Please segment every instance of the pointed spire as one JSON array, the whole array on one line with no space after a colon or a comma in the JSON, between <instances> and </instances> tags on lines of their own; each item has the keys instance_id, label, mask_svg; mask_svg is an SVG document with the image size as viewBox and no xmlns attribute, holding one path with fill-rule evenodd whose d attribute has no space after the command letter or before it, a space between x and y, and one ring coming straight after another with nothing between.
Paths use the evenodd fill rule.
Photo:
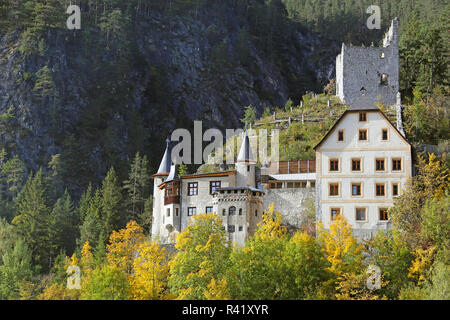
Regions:
<instances>
[{"instance_id":1,"label":"pointed spire","mask_svg":"<svg viewBox=\"0 0 450 320\"><path fill-rule=\"evenodd\" d=\"M237 162L254 162L254 161L250 145L249 138L247 134L247 131L245 131L243 141L237 158Z\"/></svg>"},{"instance_id":2,"label":"pointed spire","mask_svg":"<svg viewBox=\"0 0 450 320\"><path fill-rule=\"evenodd\" d=\"M178 173L176 169L176 164L172 164L170 170L169 176L167 178L166 182L178 179Z\"/></svg>"},{"instance_id":3,"label":"pointed spire","mask_svg":"<svg viewBox=\"0 0 450 320\"><path fill-rule=\"evenodd\" d=\"M162 160L159 167L157 174L169 173L171 169L172 160L171 157L171 147L170 140L168 137L166 140L166 149Z\"/></svg>"}]
</instances>

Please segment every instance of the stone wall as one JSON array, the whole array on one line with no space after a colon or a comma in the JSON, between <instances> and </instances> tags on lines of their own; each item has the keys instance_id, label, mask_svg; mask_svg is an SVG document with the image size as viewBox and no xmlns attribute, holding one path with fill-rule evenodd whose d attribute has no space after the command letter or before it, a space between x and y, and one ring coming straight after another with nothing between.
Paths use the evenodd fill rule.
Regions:
<instances>
[{"instance_id":1,"label":"stone wall","mask_svg":"<svg viewBox=\"0 0 450 320\"><path fill-rule=\"evenodd\" d=\"M336 83L337 94L341 99L343 103L351 105L355 104L360 96L364 94L367 98L368 96L372 102L380 101L387 105L392 105L396 103L396 96L399 89L399 72L398 33L397 35L398 24L398 20L393 20L391 27L384 38L382 47L362 47L342 45L342 50L340 55L336 59Z\"/></svg>"},{"instance_id":2,"label":"stone wall","mask_svg":"<svg viewBox=\"0 0 450 320\"><path fill-rule=\"evenodd\" d=\"M274 205L274 210L282 213L284 223L294 227L300 227L303 221L304 217L303 213L305 202L308 199L315 200L316 189L309 187L307 188L296 188L274 189L268 189L264 190L265 194L264 199L264 210L266 210L272 202Z\"/></svg>"}]
</instances>

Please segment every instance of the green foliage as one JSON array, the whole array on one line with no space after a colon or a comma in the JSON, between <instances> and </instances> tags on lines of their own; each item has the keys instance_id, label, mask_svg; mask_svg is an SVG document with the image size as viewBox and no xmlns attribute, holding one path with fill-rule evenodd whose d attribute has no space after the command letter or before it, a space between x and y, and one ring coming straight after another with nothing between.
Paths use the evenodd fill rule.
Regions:
<instances>
[{"instance_id":1,"label":"green foliage","mask_svg":"<svg viewBox=\"0 0 450 320\"><path fill-rule=\"evenodd\" d=\"M51 218L50 200L48 196L48 186L45 180L42 169L35 174L31 174L23 188L16 199L17 213L12 222L20 236L24 239L31 250L33 254L33 262L47 270L51 267L51 261L52 257L56 252L54 235L55 229L53 229Z\"/></svg>"},{"instance_id":2,"label":"green foliage","mask_svg":"<svg viewBox=\"0 0 450 320\"><path fill-rule=\"evenodd\" d=\"M48 66L43 66L36 74L36 81L34 86L33 91L37 93L39 97L43 98L48 96L52 97L56 97L57 93L51 70Z\"/></svg>"},{"instance_id":3,"label":"green foliage","mask_svg":"<svg viewBox=\"0 0 450 320\"><path fill-rule=\"evenodd\" d=\"M1 175L2 179L6 186L5 194L8 199L11 200L15 198L21 189L24 181L26 177L27 171L24 163L20 160L17 155L11 159L5 162L1 168Z\"/></svg>"},{"instance_id":4,"label":"green foliage","mask_svg":"<svg viewBox=\"0 0 450 320\"><path fill-rule=\"evenodd\" d=\"M138 151L130 167L129 176L128 180L124 181L124 188L128 194L128 204L127 202L128 214L126 220L135 220L144 212L145 206L145 202L148 197L149 193L149 187L150 177L147 171L148 161L146 156L141 157Z\"/></svg>"},{"instance_id":5,"label":"green foliage","mask_svg":"<svg viewBox=\"0 0 450 320\"><path fill-rule=\"evenodd\" d=\"M386 233L382 231L379 231L374 238L367 242L365 248L369 257L368 262L381 268L384 279L388 282L385 287L381 289L381 293L391 299L395 299L403 288L413 282L408 277L408 269L413 259L413 256L408 246L402 239L397 231Z\"/></svg>"},{"instance_id":6,"label":"green foliage","mask_svg":"<svg viewBox=\"0 0 450 320\"><path fill-rule=\"evenodd\" d=\"M24 281L30 279L33 273L32 261L31 256L31 251L23 240L19 239L15 244L14 249L3 254L2 259L2 264L0 264L0 299L15 299L19 298L19 285L20 281Z\"/></svg>"},{"instance_id":7,"label":"green foliage","mask_svg":"<svg viewBox=\"0 0 450 320\"><path fill-rule=\"evenodd\" d=\"M253 106L249 105L250 106L245 107L244 116L245 117L241 119L241 122L244 123L245 127L247 128L255 122L256 118L256 110Z\"/></svg>"},{"instance_id":8,"label":"green foliage","mask_svg":"<svg viewBox=\"0 0 450 320\"><path fill-rule=\"evenodd\" d=\"M212 280L223 280L224 275L228 267L228 258L231 251L230 244L226 238L226 232L222 228L222 222L219 216L212 213L207 214L201 214L194 216L186 228L178 235L177 240L176 247L178 251L174 258L170 262L170 274L169 284L171 291L181 299L205 299L205 292L208 292L208 286Z\"/></svg>"},{"instance_id":9,"label":"green foliage","mask_svg":"<svg viewBox=\"0 0 450 320\"><path fill-rule=\"evenodd\" d=\"M87 284L84 285L81 296L81 300L128 300L131 296L131 289L125 272L116 266L106 265L106 266L98 268L94 270Z\"/></svg>"},{"instance_id":10,"label":"green foliage","mask_svg":"<svg viewBox=\"0 0 450 320\"><path fill-rule=\"evenodd\" d=\"M114 230L118 230L124 223L124 217L122 207L122 197L120 184L116 173L113 166L108 172L102 184L101 193L101 217L104 229L106 235L109 234Z\"/></svg>"}]
</instances>

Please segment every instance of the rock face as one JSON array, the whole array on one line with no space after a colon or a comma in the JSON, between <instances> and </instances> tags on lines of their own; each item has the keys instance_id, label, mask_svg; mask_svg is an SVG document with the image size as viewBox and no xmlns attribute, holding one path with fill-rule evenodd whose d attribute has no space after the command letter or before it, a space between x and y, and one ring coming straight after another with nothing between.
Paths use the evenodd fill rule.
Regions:
<instances>
[{"instance_id":1,"label":"rock face","mask_svg":"<svg viewBox=\"0 0 450 320\"><path fill-rule=\"evenodd\" d=\"M0 114L11 113L12 117L0 125L0 147L4 147L10 154L17 154L33 169L46 166L52 155L63 152L69 159L71 154L82 157L81 166L89 166L90 171L82 174L102 176L109 165L121 166L137 151L149 154L151 164L156 165L164 145L164 136L177 127L189 128L193 119L204 119L204 127L232 128L241 126L239 120L243 115L243 106L254 105L261 114L265 107L283 105L289 97L298 99L307 90L318 90L334 73L335 45L324 44L315 35L298 32L296 37L283 44L283 64L256 46L250 38L246 44L245 58L239 52L239 36L249 23L229 9L226 18L204 8L197 16L177 14L169 17L157 11L142 17L133 25L132 37L128 37L125 48L98 47L98 42L106 36L91 26L89 38L84 31L51 30L43 37L45 45L26 58L20 50L21 32L15 31L0 35ZM49 66L55 87L55 95L40 97L35 89L38 72L45 66ZM292 86L292 79L304 79L301 86ZM329 54L317 54L319 48L328 47Z\"/></svg>"}]
</instances>

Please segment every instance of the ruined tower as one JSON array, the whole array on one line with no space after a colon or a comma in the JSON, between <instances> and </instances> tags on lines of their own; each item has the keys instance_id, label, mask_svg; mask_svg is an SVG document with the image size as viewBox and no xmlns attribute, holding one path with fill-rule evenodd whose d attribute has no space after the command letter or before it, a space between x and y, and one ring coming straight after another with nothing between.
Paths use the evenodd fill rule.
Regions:
<instances>
[{"instance_id":1,"label":"ruined tower","mask_svg":"<svg viewBox=\"0 0 450 320\"><path fill-rule=\"evenodd\" d=\"M382 47L362 47L342 45L341 53L336 57L336 93L340 98L342 102L349 105L353 105L360 96L364 95L374 102L381 102L386 105L392 105L396 104L396 97L399 90L399 58L398 35L398 21L396 17L391 23L390 27L384 38Z\"/></svg>"}]
</instances>

